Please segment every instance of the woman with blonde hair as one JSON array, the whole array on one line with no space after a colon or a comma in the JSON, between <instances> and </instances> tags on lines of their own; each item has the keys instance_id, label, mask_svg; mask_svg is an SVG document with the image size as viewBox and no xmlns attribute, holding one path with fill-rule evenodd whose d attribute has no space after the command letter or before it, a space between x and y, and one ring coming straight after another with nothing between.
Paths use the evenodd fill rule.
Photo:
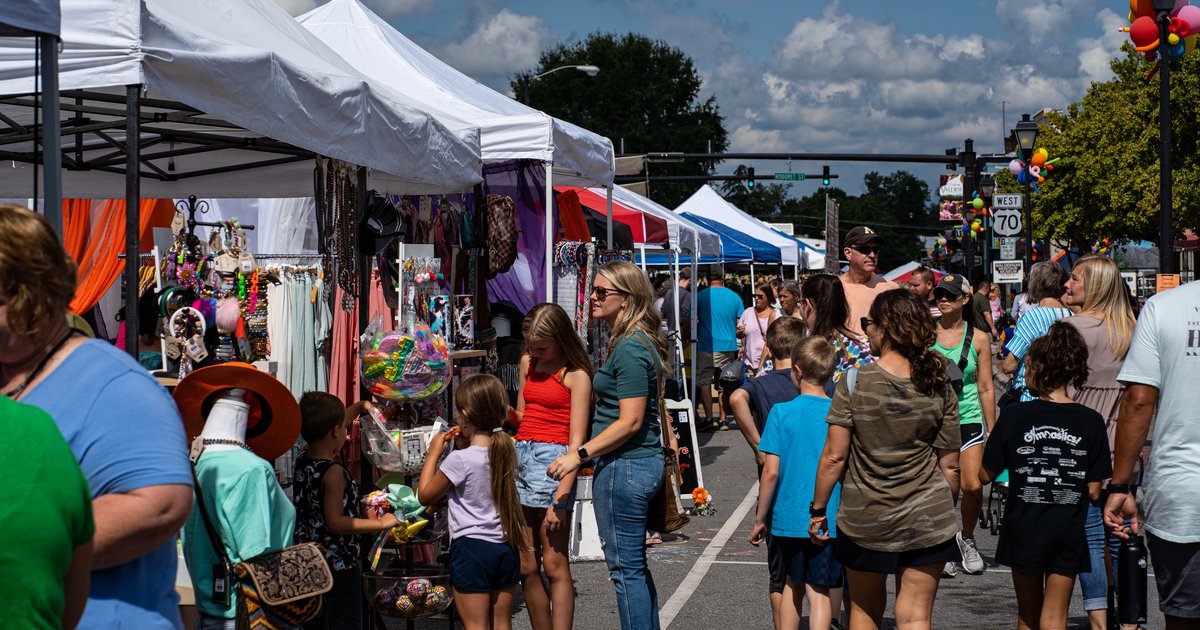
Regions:
<instances>
[{"instance_id":1,"label":"woman with blonde hair","mask_svg":"<svg viewBox=\"0 0 1200 630\"><path fill-rule=\"evenodd\" d=\"M526 351L519 364L520 384L517 401L517 488L526 524L521 530L529 548L520 556L523 593L533 629L565 630L572 627L575 595L569 564L568 550L575 481L574 472L556 480L547 474L548 467L556 458L578 449L586 439L591 410L593 364L566 311L556 304L543 303L534 306L525 317L522 329ZM549 594L543 583L543 569L549 581Z\"/></svg>"},{"instance_id":2,"label":"woman with blonde hair","mask_svg":"<svg viewBox=\"0 0 1200 630\"><path fill-rule=\"evenodd\" d=\"M1104 256L1088 255L1077 261L1065 285L1064 303L1069 307L1080 308L1080 314L1064 319L1081 334L1088 349L1088 379L1082 387L1069 389L1068 393L1074 401L1099 413L1105 420L1110 451L1114 443L1116 422L1124 387L1117 379L1130 345L1136 321L1129 303L1127 287L1115 262ZM1088 501L1085 528L1091 560L1091 571L1079 575L1079 584L1092 628L1107 628L1107 594L1109 577L1105 570L1104 546L1108 538L1115 576L1116 542L1104 532L1101 509L1108 495L1103 491L1098 501Z\"/></svg>"},{"instance_id":3,"label":"woman with blonde hair","mask_svg":"<svg viewBox=\"0 0 1200 630\"><path fill-rule=\"evenodd\" d=\"M610 355L594 377L595 409L589 437L576 451L566 453L549 466L549 474L559 480L590 462L594 469L592 494L597 526L615 591L621 628L659 629L657 592L646 561L645 536L650 503L664 482L664 462L659 411L662 381L666 374L667 345L659 330L660 313L654 306L654 293L645 275L635 264L616 260L600 267L591 297L592 316L606 323L610 334Z\"/></svg>"}]
</instances>

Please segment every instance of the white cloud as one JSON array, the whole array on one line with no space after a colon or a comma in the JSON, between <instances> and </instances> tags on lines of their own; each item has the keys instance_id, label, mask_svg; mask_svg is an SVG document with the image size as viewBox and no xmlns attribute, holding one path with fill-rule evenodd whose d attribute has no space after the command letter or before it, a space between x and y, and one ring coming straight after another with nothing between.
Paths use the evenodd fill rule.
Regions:
<instances>
[{"instance_id":1,"label":"white cloud","mask_svg":"<svg viewBox=\"0 0 1200 630\"><path fill-rule=\"evenodd\" d=\"M429 11L435 8L434 0L362 0L370 9L385 19L393 19L419 12Z\"/></svg>"},{"instance_id":2,"label":"white cloud","mask_svg":"<svg viewBox=\"0 0 1200 630\"><path fill-rule=\"evenodd\" d=\"M1106 8L1097 15L1096 21L1100 28L1101 35L1093 39L1082 39L1079 43L1079 70L1089 83L1107 81L1113 77L1110 62L1124 42L1128 40L1128 35L1117 30L1128 25L1127 19Z\"/></svg>"},{"instance_id":3,"label":"white cloud","mask_svg":"<svg viewBox=\"0 0 1200 630\"><path fill-rule=\"evenodd\" d=\"M729 150L733 152L771 152L784 151L788 149L779 130L768 130L756 129L747 124L743 124L732 131L729 136Z\"/></svg>"},{"instance_id":4,"label":"white cloud","mask_svg":"<svg viewBox=\"0 0 1200 630\"><path fill-rule=\"evenodd\" d=\"M519 15L507 9L503 9L490 19L479 25L477 29L462 41L448 44L441 52L440 57L464 73L488 75L508 74L535 66L541 51L551 40L549 29L540 17Z\"/></svg>"}]
</instances>

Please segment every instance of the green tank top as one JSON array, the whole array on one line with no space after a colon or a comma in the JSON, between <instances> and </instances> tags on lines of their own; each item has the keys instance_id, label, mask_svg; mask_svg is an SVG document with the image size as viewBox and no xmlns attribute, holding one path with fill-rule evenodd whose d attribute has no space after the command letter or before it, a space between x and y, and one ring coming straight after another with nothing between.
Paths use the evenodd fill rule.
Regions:
<instances>
[{"instance_id":1,"label":"green tank top","mask_svg":"<svg viewBox=\"0 0 1200 630\"><path fill-rule=\"evenodd\" d=\"M983 415L978 393L976 378L978 358L978 354L972 343L969 351L967 364L964 370L963 387L958 396L960 419L960 424L978 424L983 422ZM971 344L972 339L968 335L972 332L969 326L964 322L964 332L959 344L951 348L944 347L939 342L935 342L933 349L943 355L950 361L957 364L961 358L964 343Z\"/></svg>"}]
</instances>

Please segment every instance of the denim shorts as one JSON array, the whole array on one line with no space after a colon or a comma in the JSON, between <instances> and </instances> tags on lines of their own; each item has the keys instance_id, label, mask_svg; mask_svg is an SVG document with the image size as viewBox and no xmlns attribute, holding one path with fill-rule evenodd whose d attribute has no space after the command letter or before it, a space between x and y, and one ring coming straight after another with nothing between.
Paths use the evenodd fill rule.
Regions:
<instances>
[{"instance_id":1,"label":"denim shorts","mask_svg":"<svg viewBox=\"0 0 1200 630\"><path fill-rule=\"evenodd\" d=\"M517 453L517 478L516 482L520 505L533 508L548 508L554 500L560 482L547 475L547 468L559 457L567 452L567 445L536 441L519 440L515 442ZM573 502L568 499L568 504Z\"/></svg>"}]
</instances>

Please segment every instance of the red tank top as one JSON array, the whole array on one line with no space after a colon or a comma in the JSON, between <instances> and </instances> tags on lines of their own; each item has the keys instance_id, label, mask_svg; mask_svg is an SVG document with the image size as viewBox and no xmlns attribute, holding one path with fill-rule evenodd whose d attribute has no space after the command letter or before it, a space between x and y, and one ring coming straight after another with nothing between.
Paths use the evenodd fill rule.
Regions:
<instances>
[{"instance_id":1,"label":"red tank top","mask_svg":"<svg viewBox=\"0 0 1200 630\"><path fill-rule=\"evenodd\" d=\"M524 383L525 408L516 439L523 440L545 442L565 445L569 444L571 401L571 393L562 381L560 376L565 370L552 374L535 371L535 364L531 364Z\"/></svg>"}]
</instances>

